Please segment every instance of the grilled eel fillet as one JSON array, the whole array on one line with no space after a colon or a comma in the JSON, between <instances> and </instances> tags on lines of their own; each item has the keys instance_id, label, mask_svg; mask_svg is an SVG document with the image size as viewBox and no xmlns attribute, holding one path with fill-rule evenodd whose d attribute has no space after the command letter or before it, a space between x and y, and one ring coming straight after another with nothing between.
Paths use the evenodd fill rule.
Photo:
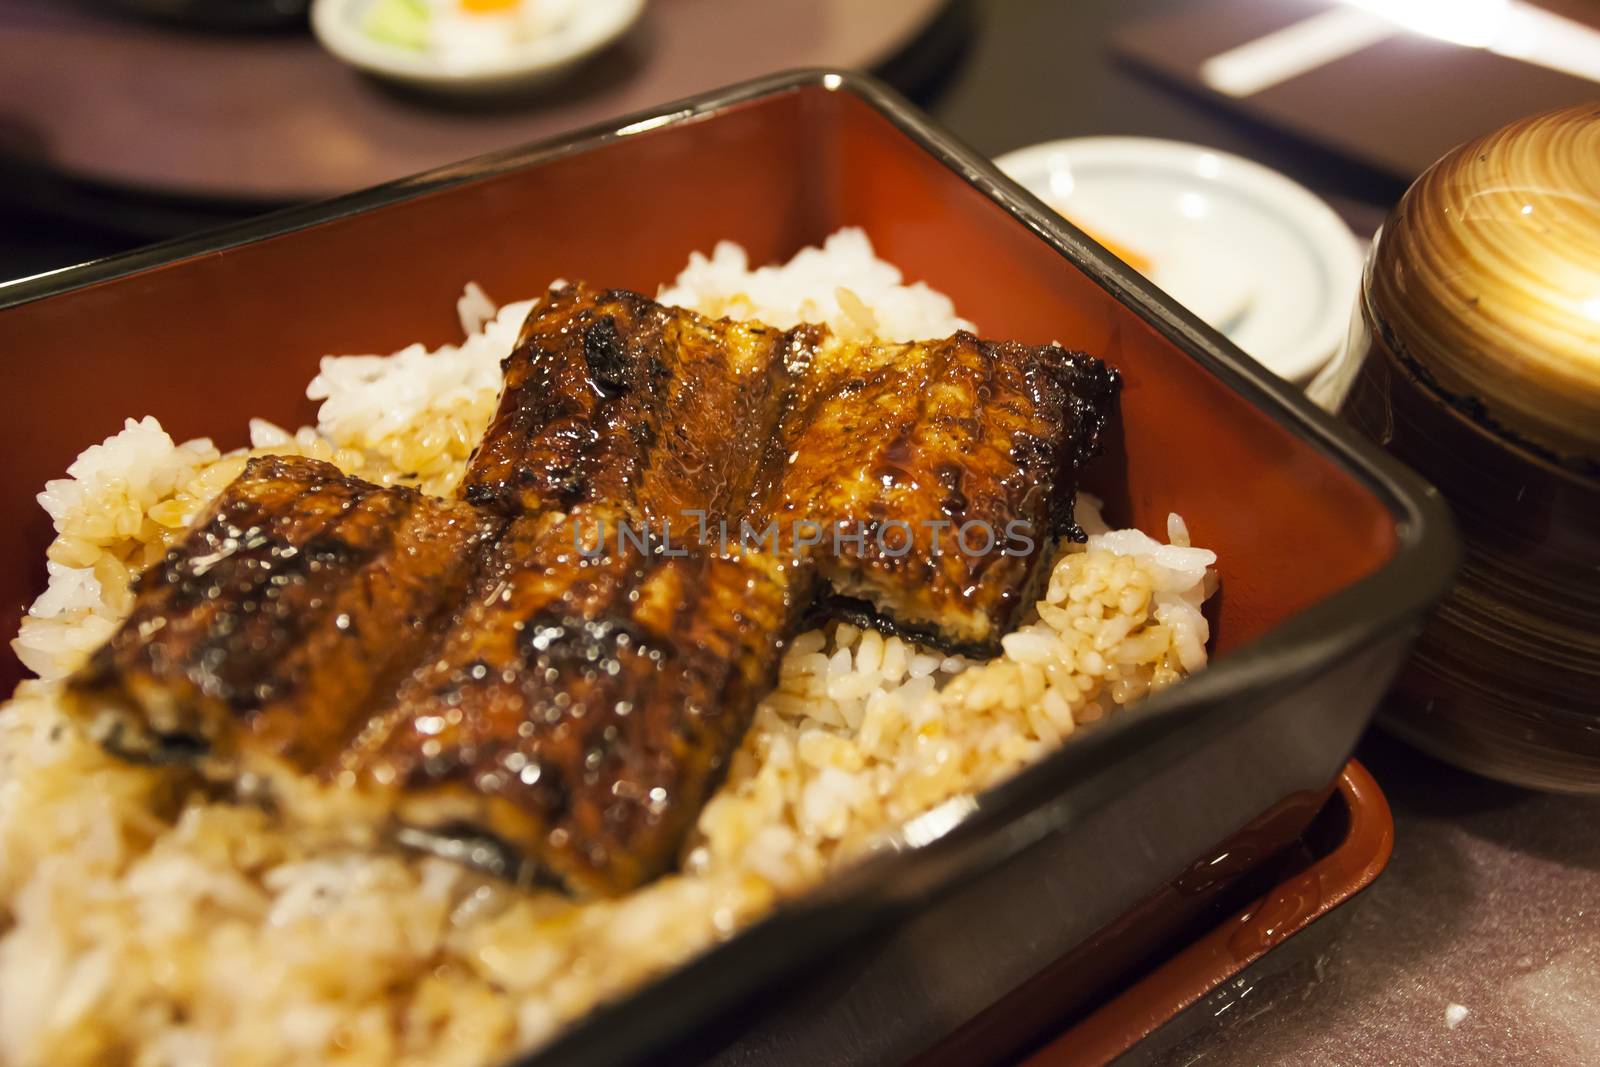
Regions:
<instances>
[{"instance_id":1,"label":"grilled eel fillet","mask_svg":"<svg viewBox=\"0 0 1600 1067\"><path fill-rule=\"evenodd\" d=\"M505 366L505 395L454 503L368 485L312 460L256 459L182 544L138 582L134 615L68 684L72 700L109 748L135 758L182 760L238 785L287 773L369 798L365 808L408 843L452 852L463 841L495 844L458 853L510 872L534 870L586 895L624 892L664 871L723 770L821 578L900 626L966 647L990 647L1009 624L1049 536L1071 528L1072 464L1095 443L1116 379L1090 358L958 336L942 343L860 347L833 343L820 328L713 322L627 292L561 288L532 315ZM760 525L809 518L823 526L907 524L910 549L784 543L777 551L752 551L691 536L698 523ZM1039 523L1031 553L937 553L920 523L927 520Z\"/></svg>"},{"instance_id":2,"label":"grilled eel fillet","mask_svg":"<svg viewBox=\"0 0 1600 1067\"><path fill-rule=\"evenodd\" d=\"M462 591L494 523L464 504L427 498L411 488L381 488L346 476L330 464L296 457L253 458L178 546L138 578L130 617L69 681L67 690L95 734L115 753L155 761L203 759L229 776L243 753L311 772L324 765L348 741L350 724L392 678L409 670L430 639L432 618Z\"/></svg>"},{"instance_id":3,"label":"grilled eel fillet","mask_svg":"<svg viewBox=\"0 0 1600 1067\"><path fill-rule=\"evenodd\" d=\"M1096 451L1119 384L1116 374L1098 360L1059 347L983 341L964 331L942 341L873 345L825 344L811 351L809 363L797 374L767 476L774 483L762 516L786 530L810 520L823 538L812 553L830 592L822 609L971 655L992 656L1026 604L1059 535L1082 537L1072 520L1077 468Z\"/></svg>"},{"instance_id":4,"label":"grilled eel fillet","mask_svg":"<svg viewBox=\"0 0 1600 1067\"><path fill-rule=\"evenodd\" d=\"M706 320L629 293L571 287L557 291L531 320L505 368L505 394L460 490L467 501L510 518L510 526L443 639L349 755L348 767L364 781L398 783L401 821L448 839L465 831L488 833L579 892L622 892L666 870L773 679L785 640L811 597L811 566L699 541L695 511L716 523L744 504L779 416L790 351L813 333Z\"/></svg>"},{"instance_id":5,"label":"grilled eel fillet","mask_svg":"<svg viewBox=\"0 0 1600 1067\"><path fill-rule=\"evenodd\" d=\"M756 702L771 686L782 645L795 620L794 570L772 556L641 550L626 540L589 559L574 549L574 521L586 550L596 549L602 511L585 507L580 514L547 513L514 519L479 584L430 660L404 683L396 700L347 754L345 765L367 783L396 787L398 820L437 841L486 836L535 861L540 871L583 893L610 894L641 884L667 868L750 721Z\"/></svg>"}]
</instances>

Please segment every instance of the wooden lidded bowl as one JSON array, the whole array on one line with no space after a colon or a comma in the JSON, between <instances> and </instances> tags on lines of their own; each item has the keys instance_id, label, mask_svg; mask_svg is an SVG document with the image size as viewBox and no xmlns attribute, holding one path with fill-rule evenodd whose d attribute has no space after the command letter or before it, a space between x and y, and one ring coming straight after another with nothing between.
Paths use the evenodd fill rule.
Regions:
<instances>
[{"instance_id":1,"label":"wooden lidded bowl","mask_svg":"<svg viewBox=\"0 0 1600 1067\"><path fill-rule=\"evenodd\" d=\"M1368 263L1349 355L1356 377L1340 414L1440 488L1456 513L1466 550L1457 584L1430 623L1381 721L1420 748L1490 777L1544 789L1600 794L1600 107L1600 103L1530 117L1453 151L1417 180L1385 225Z\"/></svg>"}]
</instances>

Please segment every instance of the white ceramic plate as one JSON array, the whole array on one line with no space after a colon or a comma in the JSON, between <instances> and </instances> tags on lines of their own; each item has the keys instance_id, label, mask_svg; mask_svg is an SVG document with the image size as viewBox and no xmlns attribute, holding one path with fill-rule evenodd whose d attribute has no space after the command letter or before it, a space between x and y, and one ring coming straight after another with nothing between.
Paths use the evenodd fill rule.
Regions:
<instances>
[{"instance_id":1,"label":"white ceramic plate","mask_svg":"<svg viewBox=\"0 0 1600 1067\"><path fill-rule=\"evenodd\" d=\"M996 160L1004 172L1094 235L1148 259L1147 275L1160 287L1281 377L1304 384L1337 350L1343 341L1360 278L1363 257L1356 238L1326 203L1282 174L1237 156L1196 145L1145 138L1097 137L1050 142L1009 153Z\"/></svg>"},{"instance_id":2,"label":"white ceramic plate","mask_svg":"<svg viewBox=\"0 0 1600 1067\"><path fill-rule=\"evenodd\" d=\"M521 89L552 78L618 39L642 16L646 0L574 0L566 17L549 30L486 62L451 63L372 38L363 29L364 19L376 0L314 0L311 10L311 25L320 43L336 57L364 72L428 91L458 95L487 95Z\"/></svg>"}]
</instances>

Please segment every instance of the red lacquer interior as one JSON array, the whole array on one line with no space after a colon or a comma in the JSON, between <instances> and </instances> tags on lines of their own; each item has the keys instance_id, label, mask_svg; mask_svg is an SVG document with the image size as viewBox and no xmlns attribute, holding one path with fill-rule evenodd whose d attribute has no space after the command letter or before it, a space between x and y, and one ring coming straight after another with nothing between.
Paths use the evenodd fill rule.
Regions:
<instances>
[{"instance_id":1,"label":"red lacquer interior","mask_svg":"<svg viewBox=\"0 0 1600 1067\"><path fill-rule=\"evenodd\" d=\"M13 563L0 574L0 630L14 635L21 609L41 589L50 526L32 497L84 447L119 429L125 416L155 415L176 438L207 435L225 447L243 444L249 416L295 426L315 418L303 391L323 353L386 352L417 340L435 344L459 339L453 305L467 279L506 301L532 295L556 276L651 291L679 269L689 253L727 237L743 243L757 262L780 258L844 225L865 226L882 255L954 298L960 311L990 336L1063 343L1102 355L1125 376L1121 441L1090 479L1111 504L1112 517L1161 534L1168 510L1184 514L1196 542L1219 551L1224 575L1215 646L1223 653L1379 566L1395 549L1393 521L1376 498L1192 361L999 208L850 93L806 88L762 99L696 121L642 132L599 148L223 252L202 256L0 312L0 351L6 361L0 498L7 510L0 550ZM0 664L0 692L9 691L21 669L8 652Z\"/></svg>"}]
</instances>

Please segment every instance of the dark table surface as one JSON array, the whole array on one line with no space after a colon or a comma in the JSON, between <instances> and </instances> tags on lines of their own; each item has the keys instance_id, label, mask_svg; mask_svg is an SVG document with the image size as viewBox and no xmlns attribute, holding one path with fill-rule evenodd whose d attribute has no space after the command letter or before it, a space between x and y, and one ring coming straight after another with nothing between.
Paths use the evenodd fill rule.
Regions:
<instances>
[{"instance_id":1,"label":"dark table surface","mask_svg":"<svg viewBox=\"0 0 1600 1067\"><path fill-rule=\"evenodd\" d=\"M1374 729L1356 752L1382 786L1393 809L1397 835L1390 865L1371 888L1351 902L1349 921L1314 959L1300 962L1239 1000L1237 1018L1219 1018L1154 1061L1164 1067L1215 1064L1345 1065L1600 1064L1600 838L1592 829L1600 815L1600 798L1555 797L1492 783L1433 760Z\"/></svg>"},{"instance_id":2,"label":"dark table surface","mask_svg":"<svg viewBox=\"0 0 1600 1067\"><path fill-rule=\"evenodd\" d=\"M1466 1062L1600 1063L1600 834L1600 800L1549 797L1487 782L1435 762L1374 731L1358 753L1383 786L1395 811L1396 848L1389 870L1355 902L1347 925L1314 964L1262 991L1251 1010L1204 1028L1162 1057L1172 1064L1454 1064ZM1125 134L1177 138L1232 151L1284 171L1330 200L1357 232L1370 233L1403 190L1393 179L1174 91L1114 58L1107 44L1115 26L1196 0L992 0L957 5L943 31L954 44L932 64L910 61L896 70L915 99L976 148L990 154L1062 136ZM142 241L102 224L39 216L23 209L0 190L0 279L18 277L127 249Z\"/></svg>"},{"instance_id":3,"label":"dark table surface","mask_svg":"<svg viewBox=\"0 0 1600 1067\"><path fill-rule=\"evenodd\" d=\"M1171 89L1112 57L1108 40L1118 24L1205 0L959 0L921 43L920 52L892 63L885 74L973 146L992 155L1047 139L1095 134L1132 134L1195 141L1241 154L1286 172L1327 198L1358 232L1371 232L1404 188L1394 180L1302 141L1278 134ZM227 222L228 210L220 205L192 206L106 197L74 185L41 190L32 174L24 185L0 171L0 279L18 277L137 247L165 227L165 236L176 236L187 225Z\"/></svg>"}]
</instances>

